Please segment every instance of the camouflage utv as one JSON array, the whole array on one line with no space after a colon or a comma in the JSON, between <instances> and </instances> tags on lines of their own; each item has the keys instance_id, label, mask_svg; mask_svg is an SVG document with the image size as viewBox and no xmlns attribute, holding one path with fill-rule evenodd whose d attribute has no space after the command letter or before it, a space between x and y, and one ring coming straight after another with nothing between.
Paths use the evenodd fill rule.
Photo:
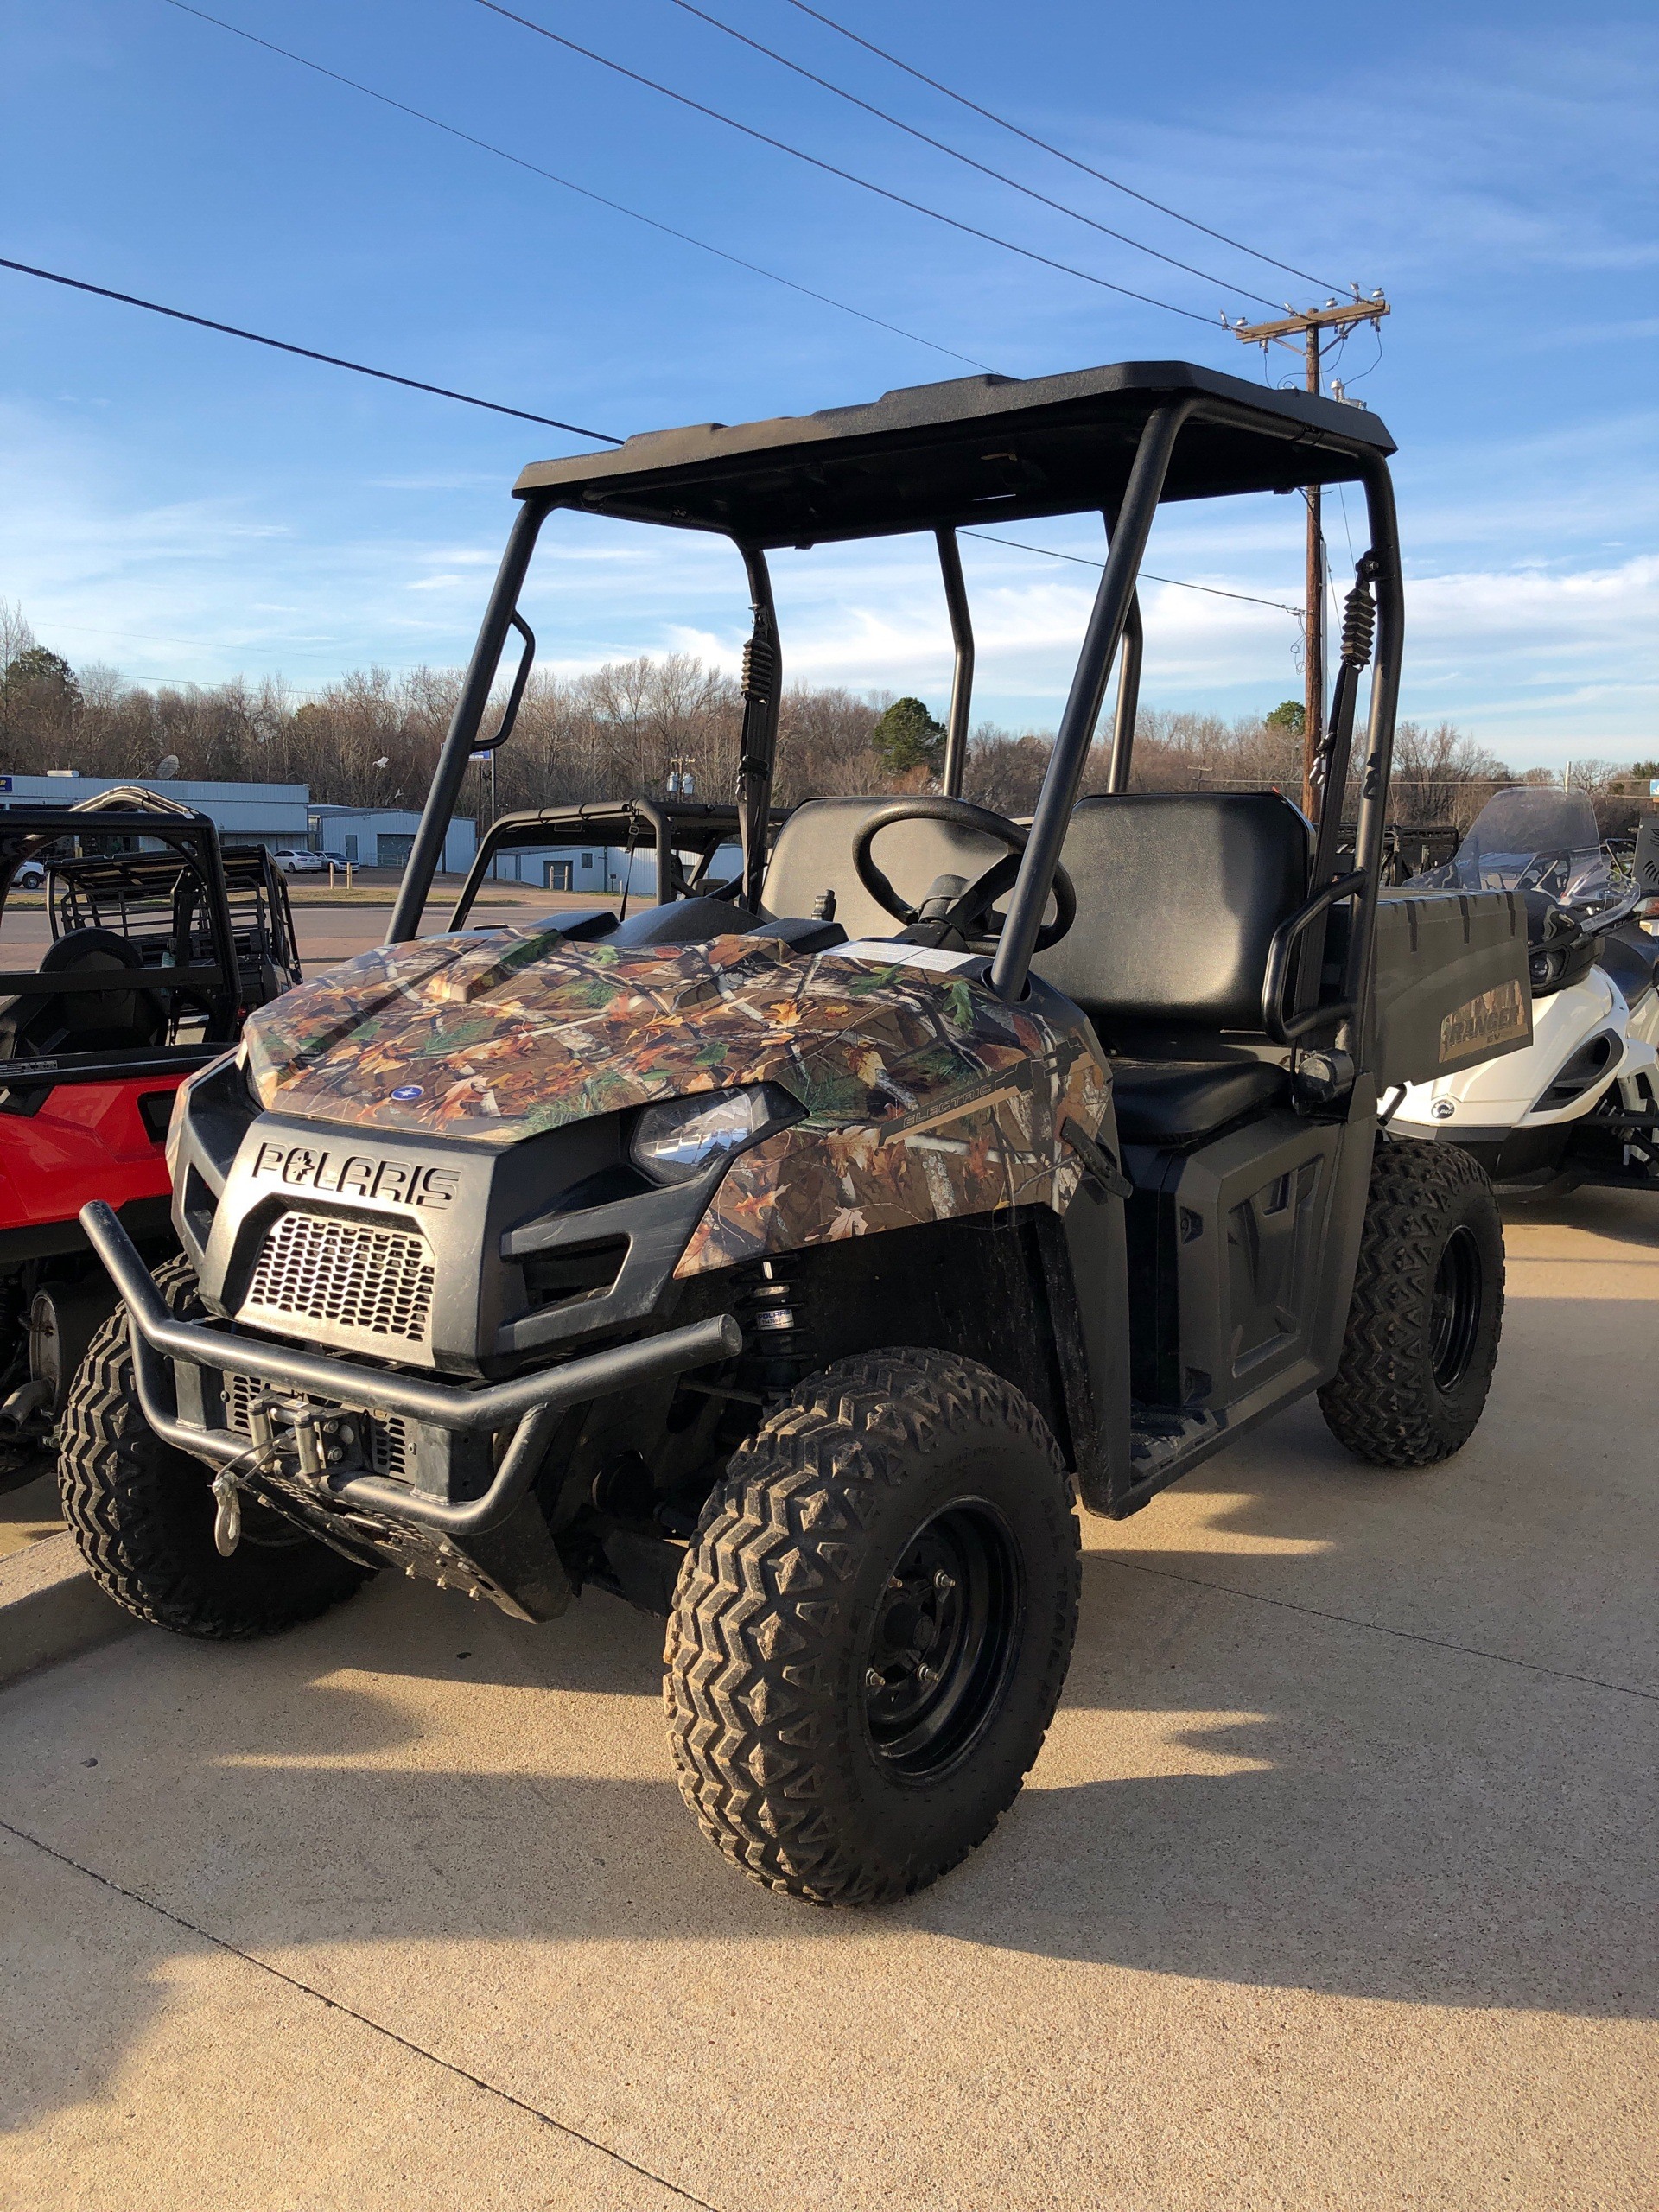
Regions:
<instances>
[{"instance_id":1,"label":"camouflage utv","mask_svg":"<svg viewBox=\"0 0 1659 2212\"><path fill-rule=\"evenodd\" d=\"M1065 1680L1079 1597L1077 1503L1118 1516L1292 1401L1315 1390L1340 1442L1373 1464L1416 1467L1458 1449L1480 1417L1498 1340L1503 1259L1491 1189L1467 1154L1388 1139L1379 1090L1525 1039L1525 937L1508 894L1378 903L1402 631L1400 563L1382 425L1352 406L1160 363L1020 381L974 377L810 417L637 436L618 451L532 466L385 944L253 1015L240 1048L188 1084L169 1137L181 1261L151 1278L106 1208L84 1217L127 1303L82 1370L64 1467L69 1515L105 1586L140 1617L196 1637L251 1636L300 1620L390 1565L543 1622L590 1584L665 1618L668 1730L683 1794L714 1842L759 1882L824 1904L875 1904L925 1885L988 1834L1035 1759ZM538 531L561 509L719 534L738 549L752 604L738 802L741 875L620 920L602 907L524 927L415 934L511 627L525 639L507 721L534 648L518 604ZM1158 502L1346 482L1363 487L1371 538L1351 595L1322 775L1338 798L1348 785L1358 688L1376 638L1357 837L1270 793L1150 795L1128 791L1141 639L1135 579ZM933 531L957 653L941 793L806 803L766 838L782 675L767 550ZM1034 820L1026 826L961 798L974 656L956 529L1080 511L1105 516L1110 546ZM1120 671L1107 789L1077 797L1113 664Z\"/></svg>"}]
</instances>

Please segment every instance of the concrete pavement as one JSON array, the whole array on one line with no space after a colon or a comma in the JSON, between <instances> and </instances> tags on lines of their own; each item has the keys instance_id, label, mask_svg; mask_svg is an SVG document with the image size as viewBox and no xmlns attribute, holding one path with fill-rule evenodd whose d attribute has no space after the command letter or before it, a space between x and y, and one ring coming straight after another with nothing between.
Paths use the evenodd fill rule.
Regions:
<instances>
[{"instance_id":1,"label":"concrete pavement","mask_svg":"<svg viewBox=\"0 0 1659 2212\"><path fill-rule=\"evenodd\" d=\"M14 1489L0 1494L0 1559L13 1555L54 1535L61 1526L55 1473L49 1470Z\"/></svg>"},{"instance_id":2,"label":"concrete pavement","mask_svg":"<svg viewBox=\"0 0 1659 2212\"><path fill-rule=\"evenodd\" d=\"M1619 2212L1659 2197L1656 1932L1655 1356L1659 1348L1659 1208L1589 1192L1510 1224L1510 1307L1494 1403L1474 1443L1448 1466L1402 1478L1354 1467L1301 1408L1121 1525L1089 1522L1083 1629L1061 1713L1026 1796L985 1848L923 1898L880 1916L828 1916L751 1890L697 1836L671 1785L661 1731L658 1626L594 1593L551 1627L524 1628L439 1591L384 1579L332 1618L266 1646L215 1651L145 1631L0 1694L0 1869L10 1985L0 2018L0 2195L53 2208L675 2206L936 2209L1592 2208Z\"/></svg>"}]
</instances>

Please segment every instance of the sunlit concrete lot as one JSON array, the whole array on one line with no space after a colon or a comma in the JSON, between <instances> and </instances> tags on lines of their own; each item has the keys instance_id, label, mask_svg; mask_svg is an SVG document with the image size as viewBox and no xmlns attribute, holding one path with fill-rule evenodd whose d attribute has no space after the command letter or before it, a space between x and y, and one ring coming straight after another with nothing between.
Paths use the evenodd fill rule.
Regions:
<instances>
[{"instance_id":1,"label":"sunlit concrete lot","mask_svg":"<svg viewBox=\"0 0 1659 2212\"><path fill-rule=\"evenodd\" d=\"M1510 1309L1495 1399L1476 1441L1446 1467L1402 1478L1359 1470L1304 1407L1121 1525L1090 1522L1083 1630L1058 1719L1025 1796L988 1846L931 1893L881 1916L829 1916L750 1889L700 1840L670 1780L659 1709L660 1628L593 1592L550 1628L518 1626L436 1590L388 1580L313 1628L261 1647L213 1650L144 1630L0 1694L0 1854L5 1966L0 2201L59 2208L493 2207L943 2208L1640 2208L1659 2199L1656 1940L1656 1414L1659 1413L1659 1206L1587 1193L1510 1223Z\"/></svg>"}]
</instances>

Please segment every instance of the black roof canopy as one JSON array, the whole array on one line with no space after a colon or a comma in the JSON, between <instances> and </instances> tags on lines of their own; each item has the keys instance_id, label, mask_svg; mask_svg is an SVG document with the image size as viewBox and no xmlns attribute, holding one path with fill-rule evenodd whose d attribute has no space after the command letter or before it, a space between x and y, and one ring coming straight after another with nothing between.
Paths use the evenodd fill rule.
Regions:
<instances>
[{"instance_id":1,"label":"black roof canopy","mask_svg":"<svg viewBox=\"0 0 1659 2212\"><path fill-rule=\"evenodd\" d=\"M1395 448L1382 422L1360 408L1300 391L1275 391L1188 363L1128 363L1026 380L987 374L891 391L872 404L737 426L700 424L633 436L618 449L528 465L514 486L517 496L614 517L716 532L761 547L809 543L1113 508L1121 501L1140 433L1159 403L1189 397L1196 404L1176 443L1163 498L1185 499L1351 480Z\"/></svg>"}]
</instances>

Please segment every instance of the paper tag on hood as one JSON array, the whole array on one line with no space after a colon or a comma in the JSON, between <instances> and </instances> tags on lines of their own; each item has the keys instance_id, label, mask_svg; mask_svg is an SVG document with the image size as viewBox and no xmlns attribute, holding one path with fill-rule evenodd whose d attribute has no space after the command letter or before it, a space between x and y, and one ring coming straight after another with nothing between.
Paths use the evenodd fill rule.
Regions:
<instances>
[{"instance_id":1,"label":"paper tag on hood","mask_svg":"<svg viewBox=\"0 0 1659 2212\"><path fill-rule=\"evenodd\" d=\"M924 946L874 940L861 940L829 949L824 957L947 972L982 965L983 955L956 953Z\"/></svg>"}]
</instances>

